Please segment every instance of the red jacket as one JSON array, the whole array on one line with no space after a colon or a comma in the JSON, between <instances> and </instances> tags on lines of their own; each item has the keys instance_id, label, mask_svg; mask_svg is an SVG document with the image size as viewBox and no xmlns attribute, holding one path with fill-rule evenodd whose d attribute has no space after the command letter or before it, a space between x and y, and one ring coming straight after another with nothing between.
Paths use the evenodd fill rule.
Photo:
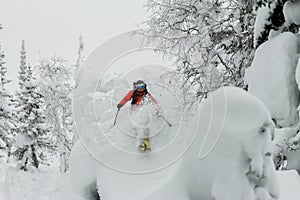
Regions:
<instances>
[{"instance_id":1,"label":"red jacket","mask_svg":"<svg viewBox=\"0 0 300 200\"><path fill-rule=\"evenodd\" d=\"M134 97L134 90L130 90L123 98L119 103L120 104L123 106ZM135 105L139 105L141 104L144 97L144 92L140 94L139 95L139 91L138 93L137 91L136 100L133 104ZM152 96L149 92L147 92L146 97L149 97L152 102L156 104L157 104L157 102Z\"/></svg>"}]
</instances>

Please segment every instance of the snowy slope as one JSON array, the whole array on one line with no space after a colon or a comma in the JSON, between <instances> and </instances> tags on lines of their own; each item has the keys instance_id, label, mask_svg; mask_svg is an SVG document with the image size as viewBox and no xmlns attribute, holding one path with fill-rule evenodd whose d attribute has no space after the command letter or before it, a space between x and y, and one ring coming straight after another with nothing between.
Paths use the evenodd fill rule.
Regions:
<instances>
[{"instance_id":1,"label":"snowy slope","mask_svg":"<svg viewBox=\"0 0 300 200\"><path fill-rule=\"evenodd\" d=\"M48 168L44 170L34 172L29 172L19 171L9 167L6 168L7 174L1 178L5 178L5 181L0 181L0 200L72 200L89 200L83 198L76 193L71 186L71 182L70 178L67 174L63 175L59 175L59 171L57 167ZM1 167L3 163L0 162Z\"/></svg>"},{"instance_id":2,"label":"snowy slope","mask_svg":"<svg viewBox=\"0 0 300 200\"><path fill-rule=\"evenodd\" d=\"M185 151L193 140L194 134L187 134L186 130L190 129L194 131L197 127L196 118L191 121L183 119L176 95L173 90L160 83L150 79L148 82L148 89L158 102L160 107L162 107L161 111L173 126L169 127L162 119L154 115L153 105L143 107L142 111L137 117L144 118L143 114L146 113L150 120L147 125L150 129L150 138L152 146L152 154L146 153L142 154L138 152L138 145L140 144L139 133L135 134L132 126L139 122L131 116L129 104L123 107L119 114L116 126L112 127L114 115L116 111L115 107L118 102L131 86L132 83L125 78L114 76L103 84L103 86L99 86L97 91L92 95L88 94L86 97L86 102L83 111L78 111L82 118L78 121L76 125L81 135L81 140L92 156L98 161L97 180L100 187L100 194L105 199L139 199L143 196L149 195L155 191L175 173L177 168L177 164L173 164ZM147 69L143 67L133 72L133 77L143 77L143 75L151 75L154 79L167 71L163 68L155 66ZM73 172L87 178L92 173L93 168L85 169L83 173ZM115 82L117 85L114 90L107 90L107 88L113 87ZM80 162L71 166L79 166ZM91 178L87 185L92 183ZM119 83L115 79L120 78ZM84 100L81 97L79 101ZM143 130L137 130L138 133ZM83 185L88 182L84 181ZM127 184L129 180L131 184ZM117 187L118 192L115 191Z\"/></svg>"},{"instance_id":3,"label":"snowy slope","mask_svg":"<svg viewBox=\"0 0 300 200\"><path fill-rule=\"evenodd\" d=\"M76 90L74 96L74 113L77 129L83 144L98 161L107 166L118 170L136 173L156 170L166 166L178 159L178 158L187 147L194 135L185 135L183 129L190 125L180 118L182 118L181 103L176 92L176 88L165 84L159 77L171 70L167 66L167 64L162 61L157 56L152 50L139 50L140 41L128 39L128 35L121 35L105 43L98 48L90 55L85 64L79 73L79 86ZM153 115L156 108L152 105L145 106L139 113L137 117L131 114L129 103L120 110L116 126L112 126L117 111L116 106L120 100L132 87L132 82L142 78L147 82L149 91L158 102L158 105L163 109L159 109L166 119L174 125L170 128L162 118ZM140 159L140 155L137 149L139 142L139 132L144 128L150 128L150 133L151 141L153 145L153 152L160 151L160 154L154 154L151 159L151 163L136 164ZM142 118L145 114L149 120L147 124L141 125L137 119ZM172 150L170 143L179 143L177 149ZM110 45L118 45L116 49L110 47ZM124 166L124 160L131 160ZM139 129L135 132L133 125Z\"/></svg>"},{"instance_id":4,"label":"snowy slope","mask_svg":"<svg viewBox=\"0 0 300 200\"><path fill-rule=\"evenodd\" d=\"M5 163L5 160L2 158L0 158L0 199L3 200L9 200L8 192L7 191L7 187L5 183L6 172L7 166Z\"/></svg>"},{"instance_id":5,"label":"snowy slope","mask_svg":"<svg viewBox=\"0 0 300 200\"><path fill-rule=\"evenodd\" d=\"M105 137L97 136L102 129L97 129L96 123L90 117L94 108L86 103L82 122L77 123L77 127L82 127L79 131L87 130L94 133L84 132L87 146L85 146L98 163L97 180L101 196L107 200L112 200L121 198L135 200L155 198L169 200L179 197L183 199L197 199L202 198L211 199L215 196L217 200L226 195L228 199L241 199L237 196L243 195L241 198L255 199L255 192L248 180L249 168L254 176L268 175L266 170L270 165L264 158L264 153L270 152L270 143L272 135L272 122L267 110L261 102L251 95L237 88L228 88L214 93L208 102L202 105L200 112L195 106L193 115L180 121L180 126L175 124L172 128L165 126L162 130L163 134L153 135L152 140L157 142L153 144L154 151L152 153L142 154L131 148L129 142L131 136L123 133L119 126L106 130L113 133L110 137L118 136L119 140L109 140ZM261 187L266 192L276 197L278 191L276 179L265 183L252 183ZM158 149L169 141L168 134L173 133L173 128L177 129L177 134L173 136L171 145L164 148ZM97 93L97 99L104 100L100 105L105 105L105 94ZM195 133L197 137L189 151L185 154L185 149L194 139ZM82 177L91 173L87 168L83 168L81 172ZM230 188L236 188L238 185L243 193L241 194L233 192ZM267 129L262 135L258 134L261 128ZM168 115L172 121L176 121L176 116ZM173 113L170 107L165 113ZM214 146L221 135L218 145ZM254 161L249 164L248 159L252 159ZM213 147L212 155L208 155ZM133 141L131 146L135 146ZM235 183L230 182L235 179ZM123 141L126 145L122 146ZM176 159L183 156L180 160ZM237 178L232 179L233 175ZM101 118L109 119L102 116ZM92 143L96 139L95 144Z\"/></svg>"},{"instance_id":6,"label":"snowy slope","mask_svg":"<svg viewBox=\"0 0 300 200\"><path fill-rule=\"evenodd\" d=\"M74 112L76 120L76 126L83 145L81 149L85 147L98 163L97 178L100 188L101 196L106 199L118 199L122 198L137 199L154 191L174 174L177 165L169 166L181 157L190 144L193 138L194 134L186 134L185 130L193 127L186 119L182 119L181 103L176 92L177 88L166 84L159 77L171 70L151 51L135 51L131 54L126 54L128 49L120 48L115 49L107 48L104 52L100 46L88 59L79 76L79 86L74 96ZM124 106L119 113L116 125L112 127L118 101L132 88L132 82L139 79L145 80L149 91L158 102L160 112L173 126L169 127L163 119L153 115L156 108L152 105L145 106L138 112L136 116L131 113L129 105ZM140 142L139 135L143 128L149 128L152 147L152 153L140 154L137 148ZM119 44L127 40L121 37L111 42L114 44ZM83 176L92 174L84 167L79 173ZM115 60L113 56L116 52L122 54L122 50L126 55ZM140 124L139 119L144 119L145 117L149 119L146 124ZM138 127L137 132L132 127ZM133 181L133 186L127 183ZM116 193L114 187L119 189ZM90 183L91 179L86 181Z\"/></svg>"},{"instance_id":7,"label":"snowy slope","mask_svg":"<svg viewBox=\"0 0 300 200\"><path fill-rule=\"evenodd\" d=\"M5 183L5 191L4 195L6 195L7 200L23 200L27 199L34 200L40 200L51 194L55 179L58 174L53 171L29 172L20 171L16 169L12 168L8 168L7 171Z\"/></svg>"}]
</instances>

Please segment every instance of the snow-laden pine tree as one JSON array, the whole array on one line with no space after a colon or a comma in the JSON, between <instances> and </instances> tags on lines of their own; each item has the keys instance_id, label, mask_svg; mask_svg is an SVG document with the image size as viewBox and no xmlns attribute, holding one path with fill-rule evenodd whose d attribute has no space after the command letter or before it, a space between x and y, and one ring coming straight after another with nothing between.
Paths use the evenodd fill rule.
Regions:
<instances>
[{"instance_id":1,"label":"snow-laden pine tree","mask_svg":"<svg viewBox=\"0 0 300 200\"><path fill-rule=\"evenodd\" d=\"M19 73L18 80L19 88L21 89L23 87L25 80L26 73L27 67L26 48L25 50L25 41L22 41L20 55L20 60Z\"/></svg>"},{"instance_id":2,"label":"snow-laden pine tree","mask_svg":"<svg viewBox=\"0 0 300 200\"><path fill-rule=\"evenodd\" d=\"M75 65L75 71L74 76L75 84L75 88L77 87L79 83L78 82L78 75L79 71L83 64L84 60L84 54L83 56L84 50L84 44L82 35L80 35L79 39L79 43L77 59Z\"/></svg>"},{"instance_id":3,"label":"snow-laden pine tree","mask_svg":"<svg viewBox=\"0 0 300 200\"><path fill-rule=\"evenodd\" d=\"M184 75L184 84L194 86L195 92L198 97L206 96L207 92L211 91L224 84L243 86L244 69L250 65L254 53L253 42L253 27L254 23L253 6L253 2L244 0L242 1L209 0L205 1L193 0L148 0L146 6L150 12L150 16L146 23L149 28L141 33L149 39L150 42L154 41L158 50L164 54L176 60L175 63L178 71Z\"/></svg>"},{"instance_id":4,"label":"snow-laden pine tree","mask_svg":"<svg viewBox=\"0 0 300 200\"><path fill-rule=\"evenodd\" d=\"M67 65L65 60L61 58L57 57L51 57L42 59L37 67L37 72L39 80L39 85L42 93L45 99L46 111L46 122L50 129L51 134L55 139L55 146L57 146L56 152L58 152L60 159L60 168L61 172L65 172L68 168L68 159L71 149L73 145L73 127L72 104L72 91L74 88L74 68Z\"/></svg>"},{"instance_id":5,"label":"snow-laden pine tree","mask_svg":"<svg viewBox=\"0 0 300 200\"><path fill-rule=\"evenodd\" d=\"M11 81L6 78L7 69L5 65L5 60L4 62L5 55L0 45L0 149L5 149L7 152L9 157L13 140L12 139L12 131L14 127L13 124L14 124L12 120L12 111L13 113L11 102L12 97L7 90L6 85Z\"/></svg>"},{"instance_id":6,"label":"snow-laden pine tree","mask_svg":"<svg viewBox=\"0 0 300 200\"><path fill-rule=\"evenodd\" d=\"M16 94L16 101L15 105L16 113L15 117L17 121L16 128L16 149L13 153L16 157L20 165L20 169L27 170L31 166L38 168L41 163L46 163L46 157L48 152L53 150L53 142L50 138L48 132L45 122L46 117L45 114L45 104L43 95L39 91L36 80L33 74L31 66L27 64L26 59L26 54L25 45L22 41L21 61L19 75L19 89Z\"/></svg>"}]
</instances>

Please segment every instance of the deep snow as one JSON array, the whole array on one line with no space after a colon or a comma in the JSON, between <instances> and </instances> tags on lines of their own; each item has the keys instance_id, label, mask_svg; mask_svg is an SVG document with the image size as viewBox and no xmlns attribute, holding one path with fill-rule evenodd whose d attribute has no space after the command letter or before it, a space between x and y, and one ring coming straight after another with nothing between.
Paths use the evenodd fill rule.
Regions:
<instances>
[{"instance_id":1,"label":"deep snow","mask_svg":"<svg viewBox=\"0 0 300 200\"><path fill-rule=\"evenodd\" d=\"M67 174L59 176L57 167L47 168L38 171L28 172L17 171L0 159L0 200L89 200L91 193L95 193L96 182L104 200L127 199L133 200L174 199L209 199L213 196L217 199L240 199L242 195L247 199L276 199L279 191L281 195L280 200L294 200L299 199L300 180L298 174L292 170L275 172L269 152L271 152L272 123L268 114L261 102L251 95L230 89L220 90L212 94L209 101L193 108L192 117L188 118L182 106L177 89L158 80L159 76L169 70L151 62L155 70L136 69L128 66L141 66L138 62L132 63L133 59L118 61L110 63L115 54L109 55L102 51L93 53L86 64L87 70L83 70L80 74L81 85L76 92L75 104L82 106L76 107L77 127L84 145L80 141L75 145L71 157L71 177ZM276 129L273 144L277 145L295 135L297 127L289 127L297 121L298 91L300 79L298 66L295 74L296 64L298 60L298 38L290 33L270 34L269 40L258 48L253 65L247 70L246 79L249 84L249 91L263 101L279 125L287 128ZM127 120L131 116L129 107L123 108L116 127L111 127L117 102L131 85L138 75L150 83L149 87L158 100L163 109L162 113L175 125L171 129L161 119L153 117L154 108L150 105L144 109L150 118L146 125L151 127L152 135L153 153L139 154L136 148L139 142L129 122L140 122L136 119L145 118L142 114ZM283 9L287 26L293 23L300 24L299 1L287 1ZM255 38L259 34L266 15L264 10L256 24ZM99 66L107 66L109 62L111 67L99 76ZM121 46L112 50L122 54L126 51ZM224 105L224 93L231 93L229 97ZM121 37L115 43L129 42ZM256 179L260 174L264 175L262 179ZM275 147L275 153L281 149ZM115 67L122 63L122 68ZM141 59L144 65L146 59Z\"/></svg>"},{"instance_id":2,"label":"deep snow","mask_svg":"<svg viewBox=\"0 0 300 200\"><path fill-rule=\"evenodd\" d=\"M0 199L3 200L71 200L89 200L78 195L77 192L72 189L72 183L69 174L61 175L57 175L58 168L49 168L43 172L38 172L34 173L28 172L25 173L10 169L1 161L0 164L1 179L0 182ZM280 200L298 200L300 195L300 179L297 173L293 169L288 171L280 171L276 172L280 187L280 192L281 196ZM13 184L9 185L5 183L5 170L10 170L9 174L15 178ZM179 188L173 188L174 192ZM179 195L176 199L180 199ZM158 198L152 197L156 200ZM26 190L22 189L26 187Z\"/></svg>"},{"instance_id":3,"label":"deep snow","mask_svg":"<svg viewBox=\"0 0 300 200\"><path fill-rule=\"evenodd\" d=\"M95 88L95 75L100 65L94 64L88 59L89 65L81 69L83 74L89 75L88 82L81 82L75 97L74 105L77 128L83 145L76 145L81 151L75 148L74 151L81 152L85 147L97 162L97 181L100 195L106 200L123 199L137 200L157 198L166 200L177 198L189 200L202 198L207 199L255 199L255 196L260 196L261 191L275 199L278 198L277 182L275 177L274 167L265 155L272 151L271 142L273 135L273 123L266 107L254 96L238 88L222 88L213 93L207 101L191 108L189 115L180 105L178 89L164 83L159 77L167 71L164 67L158 66L134 68L121 67L129 73L121 74L111 73L111 69L105 71ZM112 126L116 110L115 107L118 102L131 86L132 81L137 79L146 79L149 86L149 90L157 100L163 111L164 116L174 124L170 128L162 119L155 117L153 110L154 105L143 106L142 111L149 114L145 115L151 119L147 126L150 130L153 152L142 154L137 151L139 138L135 136L132 127L138 124L132 116L129 104L121 109L116 126ZM83 164L82 153L72 153L72 160L79 162L72 162L71 169L71 176L91 177L87 180L78 177L76 185L87 188L94 183L94 166L90 170ZM265 177L263 182L257 180L256 176ZM233 191L239 186L241 193ZM253 187L258 187L262 190L258 192ZM145 116L139 115L140 119Z\"/></svg>"}]
</instances>

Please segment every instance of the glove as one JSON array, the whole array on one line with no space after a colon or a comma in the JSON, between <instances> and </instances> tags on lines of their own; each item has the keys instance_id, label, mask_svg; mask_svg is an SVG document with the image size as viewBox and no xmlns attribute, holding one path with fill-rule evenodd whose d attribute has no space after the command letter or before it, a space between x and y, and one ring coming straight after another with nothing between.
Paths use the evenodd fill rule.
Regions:
<instances>
[{"instance_id":1,"label":"glove","mask_svg":"<svg viewBox=\"0 0 300 200\"><path fill-rule=\"evenodd\" d=\"M123 106L120 104L117 105L118 110L121 110L119 109Z\"/></svg>"}]
</instances>

